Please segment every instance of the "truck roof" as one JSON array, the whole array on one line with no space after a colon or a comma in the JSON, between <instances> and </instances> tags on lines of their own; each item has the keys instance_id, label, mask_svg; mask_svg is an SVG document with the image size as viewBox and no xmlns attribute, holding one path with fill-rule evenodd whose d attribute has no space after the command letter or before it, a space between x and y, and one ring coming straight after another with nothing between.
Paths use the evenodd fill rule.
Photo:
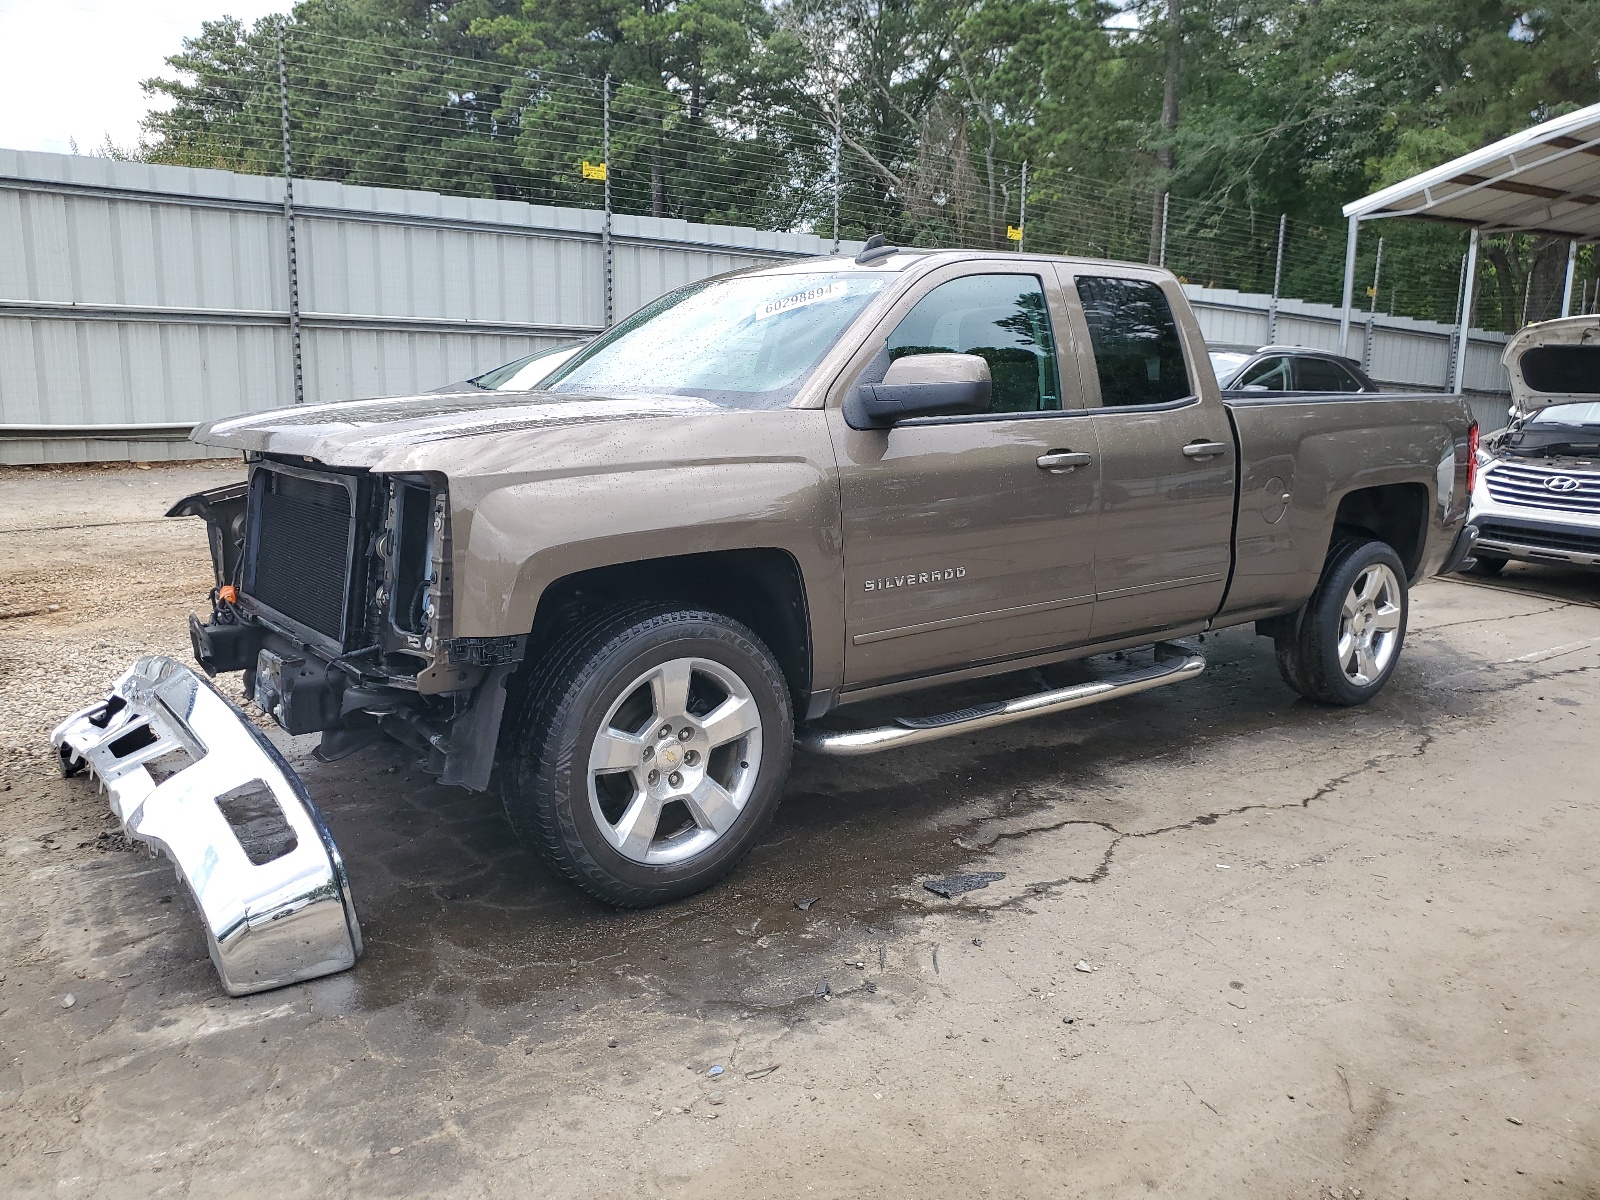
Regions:
<instances>
[{"instance_id":1,"label":"truck roof","mask_svg":"<svg viewBox=\"0 0 1600 1200\"><path fill-rule=\"evenodd\" d=\"M749 268L749 272L768 274L809 273L822 269L833 271L899 272L920 264L992 261L1012 264L1022 261L1042 261L1125 270L1154 271L1171 276L1171 271L1143 263L1028 252L974 249L929 249L886 247L887 252L862 264L855 256L843 253L795 260Z\"/></svg>"}]
</instances>

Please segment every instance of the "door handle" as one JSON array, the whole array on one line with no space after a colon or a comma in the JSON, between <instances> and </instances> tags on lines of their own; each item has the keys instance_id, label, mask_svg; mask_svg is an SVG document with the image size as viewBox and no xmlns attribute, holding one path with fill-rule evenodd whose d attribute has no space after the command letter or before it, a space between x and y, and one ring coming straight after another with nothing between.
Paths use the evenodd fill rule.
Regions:
<instances>
[{"instance_id":1,"label":"door handle","mask_svg":"<svg viewBox=\"0 0 1600 1200\"><path fill-rule=\"evenodd\" d=\"M1089 465L1092 461L1092 456L1086 452L1052 451L1038 457L1036 461L1039 468L1056 473L1063 473L1079 466Z\"/></svg>"},{"instance_id":2,"label":"door handle","mask_svg":"<svg viewBox=\"0 0 1600 1200\"><path fill-rule=\"evenodd\" d=\"M1184 446L1182 452L1185 456L1196 459L1204 459L1213 457L1226 453L1230 447L1226 444L1203 440L1197 440Z\"/></svg>"}]
</instances>

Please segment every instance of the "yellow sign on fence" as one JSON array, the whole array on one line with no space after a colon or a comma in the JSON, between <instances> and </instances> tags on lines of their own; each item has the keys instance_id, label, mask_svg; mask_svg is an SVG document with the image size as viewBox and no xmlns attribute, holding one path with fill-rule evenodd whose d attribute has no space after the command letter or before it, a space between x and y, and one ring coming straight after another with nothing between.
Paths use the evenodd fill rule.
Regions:
<instances>
[{"instance_id":1,"label":"yellow sign on fence","mask_svg":"<svg viewBox=\"0 0 1600 1200\"><path fill-rule=\"evenodd\" d=\"M1008 225L1006 232L1007 239L1014 242L1021 242L1023 235L1023 231L1020 227Z\"/></svg>"},{"instance_id":2,"label":"yellow sign on fence","mask_svg":"<svg viewBox=\"0 0 1600 1200\"><path fill-rule=\"evenodd\" d=\"M581 169L582 178L587 180L604 181L607 176L607 166L605 162L592 164L587 160L582 160Z\"/></svg>"}]
</instances>

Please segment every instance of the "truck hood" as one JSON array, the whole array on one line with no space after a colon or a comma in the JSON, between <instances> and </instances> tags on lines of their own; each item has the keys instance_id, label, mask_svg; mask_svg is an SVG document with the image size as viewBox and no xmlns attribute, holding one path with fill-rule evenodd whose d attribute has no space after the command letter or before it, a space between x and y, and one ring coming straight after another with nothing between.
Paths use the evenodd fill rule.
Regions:
<instances>
[{"instance_id":1,"label":"truck hood","mask_svg":"<svg viewBox=\"0 0 1600 1200\"><path fill-rule=\"evenodd\" d=\"M610 398L541 392L503 394L478 392L471 394L433 394L288 407L213 421L196 427L190 438L198 444L267 453L299 456L336 466L376 468L400 451L445 441L474 438L498 439L509 433L555 427L717 413L723 409L709 401L693 397L669 396Z\"/></svg>"},{"instance_id":2,"label":"truck hood","mask_svg":"<svg viewBox=\"0 0 1600 1200\"><path fill-rule=\"evenodd\" d=\"M1600 314L1555 319L1528 325L1510 339L1500 359L1508 371L1514 409L1523 416L1553 405L1600 400Z\"/></svg>"}]
</instances>

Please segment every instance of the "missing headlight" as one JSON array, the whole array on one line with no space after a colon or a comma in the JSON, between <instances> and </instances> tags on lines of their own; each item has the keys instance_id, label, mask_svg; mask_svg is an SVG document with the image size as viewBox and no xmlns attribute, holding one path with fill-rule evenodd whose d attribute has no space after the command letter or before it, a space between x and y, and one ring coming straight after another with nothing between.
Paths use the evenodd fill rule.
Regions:
<instances>
[{"instance_id":1,"label":"missing headlight","mask_svg":"<svg viewBox=\"0 0 1600 1200\"><path fill-rule=\"evenodd\" d=\"M397 629L407 633L424 634L428 632L436 604L432 586L433 551L432 496L427 487L410 484L398 484L394 509L399 527L393 531L394 545L392 619Z\"/></svg>"}]
</instances>

